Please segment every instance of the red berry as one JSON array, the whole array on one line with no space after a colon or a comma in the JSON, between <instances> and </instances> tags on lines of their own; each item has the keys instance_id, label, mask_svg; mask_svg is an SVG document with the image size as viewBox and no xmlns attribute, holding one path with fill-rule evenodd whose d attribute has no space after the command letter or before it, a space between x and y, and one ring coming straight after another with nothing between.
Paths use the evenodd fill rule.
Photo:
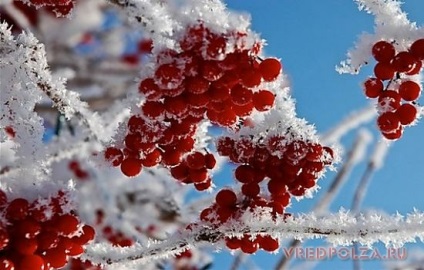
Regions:
<instances>
[{"instance_id":1,"label":"red berry","mask_svg":"<svg viewBox=\"0 0 424 270\"><path fill-rule=\"evenodd\" d=\"M235 171L235 178L242 183L247 183L254 182L255 179L254 175L256 170L249 165L239 165Z\"/></svg>"},{"instance_id":2,"label":"red berry","mask_svg":"<svg viewBox=\"0 0 424 270\"><path fill-rule=\"evenodd\" d=\"M206 55L208 59L217 60L222 60L224 56L225 58L226 39L221 36L213 35L207 40L209 41L206 46Z\"/></svg>"},{"instance_id":3,"label":"red berry","mask_svg":"<svg viewBox=\"0 0 424 270\"><path fill-rule=\"evenodd\" d=\"M40 256L36 255L25 255L27 256L23 256L18 263L18 265L17 269L34 270L44 270L44 261Z\"/></svg>"},{"instance_id":4,"label":"red berry","mask_svg":"<svg viewBox=\"0 0 424 270\"><path fill-rule=\"evenodd\" d=\"M156 101L146 101L142 106L142 111L144 115L151 119L159 119L164 116L165 111L163 103Z\"/></svg>"},{"instance_id":5,"label":"red berry","mask_svg":"<svg viewBox=\"0 0 424 270\"><path fill-rule=\"evenodd\" d=\"M56 221L56 228L58 231L59 232L65 235L69 235L72 234L78 230L79 220L74 216L70 214L64 214L66 215L59 216Z\"/></svg>"},{"instance_id":6,"label":"red berry","mask_svg":"<svg viewBox=\"0 0 424 270\"><path fill-rule=\"evenodd\" d=\"M239 84L232 88L231 93L231 98L233 103L237 105L242 106L252 102L253 97L253 93L252 90L249 89L242 86L242 85Z\"/></svg>"},{"instance_id":7,"label":"red berry","mask_svg":"<svg viewBox=\"0 0 424 270\"><path fill-rule=\"evenodd\" d=\"M29 204L27 200L20 198L14 199L16 200L11 201L6 210L6 218L12 221L13 220L24 220L28 213Z\"/></svg>"},{"instance_id":8,"label":"red berry","mask_svg":"<svg viewBox=\"0 0 424 270\"><path fill-rule=\"evenodd\" d=\"M390 43L386 41L378 41L380 42L375 43L373 47L372 48L372 53L375 59L379 62L389 63L395 55L396 52L394 46Z\"/></svg>"},{"instance_id":9,"label":"red berry","mask_svg":"<svg viewBox=\"0 0 424 270\"><path fill-rule=\"evenodd\" d=\"M215 81L219 79L223 76L224 72L217 61L205 61L202 63L201 70L201 74L205 80L212 82Z\"/></svg>"},{"instance_id":10,"label":"red berry","mask_svg":"<svg viewBox=\"0 0 424 270\"><path fill-rule=\"evenodd\" d=\"M386 139L390 140L394 140L399 139L402 135L403 129L401 125L398 129L390 131L391 132L382 132L382 134Z\"/></svg>"},{"instance_id":11,"label":"red berry","mask_svg":"<svg viewBox=\"0 0 424 270\"><path fill-rule=\"evenodd\" d=\"M11 241L13 241L12 245L14 249L18 252L23 255L32 255L36 251L38 247L38 242L34 239L20 238L16 238Z\"/></svg>"},{"instance_id":12,"label":"red berry","mask_svg":"<svg viewBox=\"0 0 424 270\"><path fill-rule=\"evenodd\" d=\"M143 93L146 97L147 100L155 100L159 99L162 95L162 93L159 87L152 78L147 78L140 82L139 86L138 88L140 93Z\"/></svg>"},{"instance_id":13,"label":"red berry","mask_svg":"<svg viewBox=\"0 0 424 270\"><path fill-rule=\"evenodd\" d=\"M377 124L379 128L382 132L391 132L398 129L400 126L400 122L399 118L397 114L393 112L384 112L386 113L382 113L377 119Z\"/></svg>"},{"instance_id":14,"label":"red berry","mask_svg":"<svg viewBox=\"0 0 424 270\"><path fill-rule=\"evenodd\" d=\"M406 72L406 75L414 75L418 74L421 70L423 64L422 60L416 60L413 68L408 72Z\"/></svg>"},{"instance_id":15,"label":"red berry","mask_svg":"<svg viewBox=\"0 0 424 270\"><path fill-rule=\"evenodd\" d=\"M106 160L108 160L114 167L119 166L122 162L123 158L123 154L121 150L114 147L108 147L105 151L104 155Z\"/></svg>"},{"instance_id":16,"label":"red berry","mask_svg":"<svg viewBox=\"0 0 424 270\"><path fill-rule=\"evenodd\" d=\"M235 124L237 120L237 116L234 111L230 108L226 108L226 109L218 114L217 120L217 124L218 124L225 127L229 127Z\"/></svg>"},{"instance_id":17,"label":"red berry","mask_svg":"<svg viewBox=\"0 0 424 270\"><path fill-rule=\"evenodd\" d=\"M209 153L208 152L205 156L205 167L208 169L212 169L214 168L216 164L216 160L213 154Z\"/></svg>"},{"instance_id":18,"label":"red berry","mask_svg":"<svg viewBox=\"0 0 424 270\"><path fill-rule=\"evenodd\" d=\"M40 223L30 218L26 219L14 224L16 231L21 237L28 238L33 238L39 234L41 230L41 228Z\"/></svg>"},{"instance_id":19,"label":"red berry","mask_svg":"<svg viewBox=\"0 0 424 270\"><path fill-rule=\"evenodd\" d=\"M242 192L245 196L253 198L257 196L260 192L260 188L258 184L253 182L249 183L247 183L242 185Z\"/></svg>"},{"instance_id":20,"label":"red berry","mask_svg":"<svg viewBox=\"0 0 424 270\"><path fill-rule=\"evenodd\" d=\"M401 96L396 91L390 90L386 90L388 91L383 91L383 93L379 96L378 101L379 110L383 112L396 110L400 105L401 100Z\"/></svg>"},{"instance_id":21,"label":"red berry","mask_svg":"<svg viewBox=\"0 0 424 270\"><path fill-rule=\"evenodd\" d=\"M164 102L165 109L169 117L180 118L185 114L187 113L188 109L188 104L186 99L180 96L172 98L166 98Z\"/></svg>"},{"instance_id":22,"label":"red berry","mask_svg":"<svg viewBox=\"0 0 424 270\"><path fill-rule=\"evenodd\" d=\"M414 105L406 103L404 104L403 104L396 110L396 114L398 117L402 125L408 125L412 123L416 118L418 113L417 109Z\"/></svg>"},{"instance_id":23,"label":"red berry","mask_svg":"<svg viewBox=\"0 0 424 270\"><path fill-rule=\"evenodd\" d=\"M399 72L410 72L415 66L416 58L410 53L405 51L397 54L393 59L391 64L394 69Z\"/></svg>"},{"instance_id":24,"label":"red berry","mask_svg":"<svg viewBox=\"0 0 424 270\"><path fill-rule=\"evenodd\" d=\"M162 156L160 150L156 149L155 148L152 152L145 155L144 159L142 159L142 165L146 167L151 167L155 166L161 162L162 158Z\"/></svg>"},{"instance_id":25,"label":"red berry","mask_svg":"<svg viewBox=\"0 0 424 270\"><path fill-rule=\"evenodd\" d=\"M212 184L212 182L210 178L207 179L207 180L201 183L194 183L194 185L196 189L196 190L201 191L202 191L206 190L210 188Z\"/></svg>"},{"instance_id":26,"label":"red berry","mask_svg":"<svg viewBox=\"0 0 424 270\"><path fill-rule=\"evenodd\" d=\"M43 231L37 236L37 240L39 245L39 250L45 250L49 249L54 248L58 245L59 241L59 237L57 232L55 231Z\"/></svg>"},{"instance_id":27,"label":"red berry","mask_svg":"<svg viewBox=\"0 0 424 270\"><path fill-rule=\"evenodd\" d=\"M196 183L200 183L205 181L208 179L208 175L206 167L201 169L196 169L198 170L190 169L189 172L189 178L192 182Z\"/></svg>"},{"instance_id":28,"label":"red berry","mask_svg":"<svg viewBox=\"0 0 424 270\"><path fill-rule=\"evenodd\" d=\"M402 99L406 100L407 101L414 101L419 98L421 91L420 85L413 81L403 81L399 87L399 93Z\"/></svg>"},{"instance_id":29,"label":"red berry","mask_svg":"<svg viewBox=\"0 0 424 270\"><path fill-rule=\"evenodd\" d=\"M177 165L182 162L181 161L182 157L182 153L179 151L169 151L162 153L162 164L166 165L167 166L172 166Z\"/></svg>"},{"instance_id":30,"label":"red berry","mask_svg":"<svg viewBox=\"0 0 424 270\"><path fill-rule=\"evenodd\" d=\"M282 69L282 66L279 60L274 58L267 58L260 63L259 68L260 72L262 76L265 81L272 81L276 79L280 73Z\"/></svg>"},{"instance_id":31,"label":"red berry","mask_svg":"<svg viewBox=\"0 0 424 270\"><path fill-rule=\"evenodd\" d=\"M366 96L370 98L375 98L379 96L382 92L384 87L382 82L380 79L374 78L370 78L366 80L363 85L363 89Z\"/></svg>"},{"instance_id":32,"label":"red berry","mask_svg":"<svg viewBox=\"0 0 424 270\"><path fill-rule=\"evenodd\" d=\"M410 53L415 57L421 60L424 60L424 39L418 39L411 45L410 49Z\"/></svg>"},{"instance_id":33,"label":"red berry","mask_svg":"<svg viewBox=\"0 0 424 270\"><path fill-rule=\"evenodd\" d=\"M141 160L134 158L131 157L124 159L121 164L121 170L126 176L131 177L137 176L141 171L142 169L142 165Z\"/></svg>"},{"instance_id":34,"label":"red berry","mask_svg":"<svg viewBox=\"0 0 424 270\"><path fill-rule=\"evenodd\" d=\"M258 238L259 246L264 250L270 252L272 252L278 249L279 247L279 241L276 239L275 239L268 235L262 236L259 235Z\"/></svg>"},{"instance_id":35,"label":"red berry","mask_svg":"<svg viewBox=\"0 0 424 270\"><path fill-rule=\"evenodd\" d=\"M210 82L204 78L199 76L195 76L197 77L190 77L185 80L185 86L188 92L190 93L197 94L201 94L206 92L209 88Z\"/></svg>"},{"instance_id":36,"label":"red berry","mask_svg":"<svg viewBox=\"0 0 424 270\"><path fill-rule=\"evenodd\" d=\"M43 257L45 261L49 263L51 267L58 268L60 268L66 265L67 261L67 257L64 249L53 248L46 251L44 256Z\"/></svg>"},{"instance_id":37,"label":"red berry","mask_svg":"<svg viewBox=\"0 0 424 270\"><path fill-rule=\"evenodd\" d=\"M381 80L388 80L393 78L395 74L395 69L388 63L387 63L380 62L376 64L374 68L374 73L377 78Z\"/></svg>"},{"instance_id":38,"label":"red berry","mask_svg":"<svg viewBox=\"0 0 424 270\"><path fill-rule=\"evenodd\" d=\"M241 243L240 247L243 252L248 254L252 254L256 252L258 248L258 244L254 241L250 240L250 236L245 236L241 239Z\"/></svg>"},{"instance_id":39,"label":"red berry","mask_svg":"<svg viewBox=\"0 0 424 270\"><path fill-rule=\"evenodd\" d=\"M267 90L261 90L259 91L254 93L253 96L253 102L255 109L262 112L262 111L266 111L270 109L271 109L274 104L275 99L275 95L271 92Z\"/></svg>"},{"instance_id":40,"label":"red berry","mask_svg":"<svg viewBox=\"0 0 424 270\"><path fill-rule=\"evenodd\" d=\"M189 168L192 169L196 170L201 169L205 167L205 161L206 163L205 157L202 153L198 152L196 152L189 154L186 158L186 163Z\"/></svg>"},{"instance_id":41,"label":"red berry","mask_svg":"<svg viewBox=\"0 0 424 270\"><path fill-rule=\"evenodd\" d=\"M237 197L235 193L231 190L227 189L223 189L218 192L215 199L217 204L222 207L227 208L235 206L237 202Z\"/></svg>"},{"instance_id":42,"label":"red berry","mask_svg":"<svg viewBox=\"0 0 424 270\"><path fill-rule=\"evenodd\" d=\"M251 68L244 70L241 71L241 75L240 76L242 85L248 88L252 88L258 86L261 82L262 77L259 71Z\"/></svg>"},{"instance_id":43,"label":"red berry","mask_svg":"<svg viewBox=\"0 0 424 270\"><path fill-rule=\"evenodd\" d=\"M182 70L181 70L175 65L177 64L164 64L158 67L155 73L155 80L159 87L167 89L171 89L175 88L181 84L182 82Z\"/></svg>"},{"instance_id":44,"label":"red berry","mask_svg":"<svg viewBox=\"0 0 424 270\"><path fill-rule=\"evenodd\" d=\"M232 109L235 114L240 117L245 117L251 115L252 112L254 108L253 102L250 102L246 104L241 106L234 104L233 103Z\"/></svg>"},{"instance_id":45,"label":"red berry","mask_svg":"<svg viewBox=\"0 0 424 270\"><path fill-rule=\"evenodd\" d=\"M241 242L241 240L237 238L233 237L232 238L228 237L225 238L226 245L229 249L233 249L234 250L240 248Z\"/></svg>"}]
</instances>

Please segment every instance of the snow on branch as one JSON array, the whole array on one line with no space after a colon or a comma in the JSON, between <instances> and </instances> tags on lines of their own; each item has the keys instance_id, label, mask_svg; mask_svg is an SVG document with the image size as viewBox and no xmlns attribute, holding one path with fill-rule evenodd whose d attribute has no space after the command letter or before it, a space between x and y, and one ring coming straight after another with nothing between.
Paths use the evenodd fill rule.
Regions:
<instances>
[{"instance_id":1,"label":"snow on branch","mask_svg":"<svg viewBox=\"0 0 424 270\"><path fill-rule=\"evenodd\" d=\"M417 27L416 23L409 21L406 13L401 10L401 2L394 0L355 0L360 10L364 10L369 13L375 16L375 33L373 34L366 33L361 35L355 46L355 48L350 50L347 55L347 60L341 62L339 66L335 68L340 73L344 73L357 74L362 66L367 64L372 55L370 49L378 40L386 40L395 41L394 46L399 50L406 50L412 41L413 41L424 36L424 29Z\"/></svg>"},{"instance_id":2,"label":"snow on branch","mask_svg":"<svg viewBox=\"0 0 424 270\"><path fill-rule=\"evenodd\" d=\"M102 130L102 122L99 116L88 109L87 103L81 101L77 92L68 91L65 86L65 81L61 79L57 79L53 78L48 66L46 54L44 46L35 38L33 34L24 32L14 39L6 23L1 23L0 28L1 48L0 53L2 57L0 69L15 69L9 72L12 77L8 79L18 82L26 82L20 86L26 88L34 87L47 95L51 100L60 113L64 114L69 119L76 116L99 140L107 140L107 135Z\"/></svg>"},{"instance_id":3,"label":"snow on branch","mask_svg":"<svg viewBox=\"0 0 424 270\"><path fill-rule=\"evenodd\" d=\"M109 264L120 263L124 268L147 263L162 258L176 255L187 249L200 245L205 242L215 244L220 248L224 237L241 237L245 234L250 234L254 236L260 234L265 234L282 239L293 238L301 240L306 239L324 238L333 245L350 245L354 242L370 246L378 242L382 242L387 246L399 247L408 242L424 241L424 213L416 210L404 217L399 214L391 216L379 214L363 214L356 216L341 209L340 212L317 218L314 214L305 214L287 218L280 217L273 221L271 217L256 213L246 213L243 217L243 222L234 221L227 223L223 226L216 226L205 224L199 224L174 235L165 241L152 243L146 247L139 245L123 249L104 244L93 244L88 247L83 259L88 259L94 263Z\"/></svg>"}]
</instances>

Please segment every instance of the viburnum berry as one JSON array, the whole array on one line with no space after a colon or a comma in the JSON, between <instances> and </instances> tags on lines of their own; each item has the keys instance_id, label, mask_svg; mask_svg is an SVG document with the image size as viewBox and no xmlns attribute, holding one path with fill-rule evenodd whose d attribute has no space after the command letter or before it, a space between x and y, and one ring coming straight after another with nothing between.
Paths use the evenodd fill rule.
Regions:
<instances>
[{"instance_id":1,"label":"viburnum berry","mask_svg":"<svg viewBox=\"0 0 424 270\"><path fill-rule=\"evenodd\" d=\"M280 73L282 69L282 67L281 63L278 59L274 58L268 58L264 60L259 64L259 69L262 76L265 81L272 81L276 79Z\"/></svg>"},{"instance_id":2,"label":"viburnum berry","mask_svg":"<svg viewBox=\"0 0 424 270\"><path fill-rule=\"evenodd\" d=\"M256 197L260 192L260 186L256 183L253 182L249 183L243 184L241 190L244 195L252 198Z\"/></svg>"},{"instance_id":3,"label":"viburnum berry","mask_svg":"<svg viewBox=\"0 0 424 270\"><path fill-rule=\"evenodd\" d=\"M246 104L241 106L234 104L233 103L232 110L237 116L241 117L245 117L251 115L252 112L254 108L253 102L250 102Z\"/></svg>"},{"instance_id":4,"label":"viburnum berry","mask_svg":"<svg viewBox=\"0 0 424 270\"><path fill-rule=\"evenodd\" d=\"M235 124L237 120L237 116L234 111L230 108L225 108L223 111L218 114L216 123L218 124L225 127L229 127Z\"/></svg>"},{"instance_id":5,"label":"viburnum berry","mask_svg":"<svg viewBox=\"0 0 424 270\"><path fill-rule=\"evenodd\" d=\"M160 150L156 149L155 148L152 152L147 154L142 160L142 165L146 167L151 167L155 166L161 162L162 158L162 156Z\"/></svg>"},{"instance_id":6,"label":"viburnum berry","mask_svg":"<svg viewBox=\"0 0 424 270\"><path fill-rule=\"evenodd\" d=\"M423 64L422 60L416 60L413 68L409 71L404 74L409 75L414 75L418 74L421 70Z\"/></svg>"},{"instance_id":7,"label":"viburnum berry","mask_svg":"<svg viewBox=\"0 0 424 270\"><path fill-rule=\"evenodd\" d=\"M219 79L223 76L224 72L217 61L204 61L201 66L201 68L200 72L204 79L211 82L215 81Z\"/></svg>"},{"instance_id":8,"label":"viburnum berry","mask_svg":"<svg viewBox=\"0 0 424 270\"><path fill-rule=\"evenodd\" d=\"M10 240L9 237L7 230L2 228L3 225L0 225L0 251L7 247L9 243Z\"/></svg>"},{"instance_id":9,"label":"viburnum berry","mask_svg":"<svg viewBox=\"0 0 424 270\"><path fill-rule=\"evenodd\" d=\"M242 183L247 183L254 182L254 179L255 169L249 165L244 164L238 166L235 171L235 178Z\"/></svg>"},{"instance_id":10,"label":"viburnum berry","mask_svg":"<svg viewBox=\"0 0 424 270\"><path fill-rule=\"evenodd\" d=\"M410 53L415 57L420 60L424 60L424 39L419 39L414 42L413 43L410 47Z\"/></svg>"},{"instance_id":11,"label":"viburnum berry","mask_svg":"<svg viewBox=\"0 0 424 270\"><path fill-rule=\"evenodd\" d=\"M205 156L205 167L208 169L212 169L214 168L216 164L216 160L213 154L209 153L208 152Z\"/></svg>"},{"instance_id":12,"label":"viburnum berry","mask_svg":"<svg viewBox=\"0 0 424 270\"><path fill-rule=\"evenodd\" d=\"M17 265L18 266L17 269L34 270L44 270L44 261L41 256L35 255L27 255L21 257L20 260Z\"/></svg>"},{"instance_id":13,"label":"viburnum berry","mask_svg":"<svg viewBox=\"0 0 424 270\"><path fill-rule=\"evenodd\" d=\"M242 85L246 87L251 88L258 86L261 82L262 78L260 73L259 70L255 70L255 69L250 68L248 69L242 70L240 76Z\"/></svg>"},{"instance_id":14,"label":"viburnum berry","mask_svg":"<svg viewBox=\"0 0 424 270\"><path fill-rule=\"evenodd\" d=\"M363 88L365 95L369 98L375 98L379 96L383 91L383 83L380 79L376 78L368 78L363 84Z\"/></svg>"},{"instance_id":15,"label":"viburnum berry","mask_svg":"<svg viewBox=\"0 0 424 270\"><path fill-rule=\"evenodd\" d=\"M201 169L205 167L206 159L205 161L205 157L201 152L197 152L197 151L188 155L185 160L188 167L195 170Z\"/></svg>"},{"instance_id":16,"label":"viburnum berry","mask_svg":"<svg viewBox=\"0 0 424 270\"><path fill-rule=\"evenodd\" d=\"M384 132L390 132L396 130L400 127L400 120L397 114L393 112L383 112L377 119L377 124L380 130Z\"/></svg>"},{"instance_id":17,"label":"viburnum berry","mask_svg":"<svg viewBox=\"0 0 424 270\"><path fill-rule=\"evenodd\" d=\"M270 109L274 104L275 99L275 95L271 92L267 90L261 90L259 91L254 93L253 96L253 102L255 109L262 112L262 111L266 111Z\"/></svg>"},{"instance_id":18,"label":"viburnum berry","mask_svg":"<svg viewBox=\"0 0 424 270\"><path fill-rule=\"evenodd\" d=\"M60 268L66 265L67 261L67 256L64 249L54 248L52 249L46 250L44 255L43 256L44 260L48 262L50 266L56 268Z\"/></svg>"},{"instance_id":19,"label":"viburnum berry","mask_svg":"<svg viewBox=\"0 0 424 270\"><path fill-rule=\"evenodd\" d=\"M375 65L374 69L374 73L377 78L384 81L384 80L388 80L393 78L395 74L395 70L390 63L379 62Z\"/></svg>"},{"instance_id":20,"label":"viburnum berry","mask_svg":"<svg viewBox=\"0 0 424 270\"><path fill-rule=\"evenodd\" d=\"M258 245L255 241L250 239L250 235L246 235L241 239L241 243L240 247L243 252L248 254L252 254L255 253L258 249Z\"/></svg>"},{"instance_id":21,"label":"viburnum berry","mask_svg":"<svg viewBox=\"0 0 424 270\"><path fill-rule=\"evenodd\" d=\"M172 63L168 64L164 64L158 67L155 72L155 81L158 85L159 87L163 88L170 89L174 88L178 86L182 83L183 76L182 75L182 70L178 68L176 64Z\"/></svg>"},{"instance_id":22,"label":"viburnum berry","mask_svg":"<svg viewBox=\"0 0 424 270\"><path fill-rule=\"evenodd\" d=\"M199 183L194 183L194 185L195 189L199 191L203 191L209 189L211 187L212 183L212 182L210 178L206 178L208 179L203 182Z\"/></svg>"},{"instance_id":23,"label":"viburnum berry","mask_svg":"<svg viewBox=\"0 0 424 270\"><path fill-rule=\"evenodd\" d=\"M390 131L391 132L384 132L384 131L381 133L386 139L393 140L399 139L402 135L403 131L403 129L401 125L398 129Z\"/></svg>"},{"instance_id":24,"label":"viburnum berry","mask_svg":"<svg viewBox=\"0 0 424 270\"><path fill-rule=\"evenodd\" d=\"M60 215L56 220L56 228L58 231L59 232L65 235L69 235L77 231L78 229L79 222L78 219L74 216L70 214Z\"/></svg>"},{"instance_id":25,"label":"viburnum berry","mask_svg":"<svg viewBox=\"0 0 424 270\"><path fill-rule=\"evenodd\" d=\"M38 247L38 243L36 239L31 239L19 237L15 237L12 242L12 245L13 249L23 255L29 255L34 254Z\"/></svg>"},{"instance_id":26,"label":"viburnum berry","mask_svg":"<svg viewBox=\"0 0 424 270\"><path fill-rule=\"evenodd\" d=\"M134 158L129 157L129 158L124 159L121 164L121 170L125 175L129 177L133 177L137 175L141 172L142 168L142 164L141 160Z\"/></svg>"},{"instance_id":27,"label":"viburnum berry","mask_svg":"<svg viewBox=\"0 0 424 270\"><path fill-rule=\"evenodd\" d=\"M259 244L260 248L261 248L266 251L271 252L272 252L278 249L279 247L279 241L276 239L275 239L268 235L264 235L264 236L259 235L258 237L257 235L257 240Z\"/></svg>"},{"instance_id":28,"label":"viburnum berry","mask_svg":"<svg viewBox=\"0 0 424 270\"><path fill-rule=\"evenodd\" d=\"M225 240L226 245L229 249L233 249L234 250L240 248L241 242L241 240L237 238L233 237L226 237Z\"/></svg>"},{"instance_id":29,"label":"viburnum berry","mask_svg":"<svg viewBox=\"0 0 424 270\"><path fill-rule=\"evenodd\" d=\"M393 111L399 107L401 102L401 97L398 92L397 92L393 90L386 90L388 91L383 91L383 93L379 96L378 101L379 110L383 111L384 112L389 111Z\"/></svg>"},{"instance_id":30,"label":"viburnum berry","mask_svg":"<svg viewBox=\"0 0 424 270\"><path fill-rule=\"evenodd\" d=\"M10 202L7 208L6 209L6 218L9 220L23 220L27 216L29 207L29 204L27 200L22 198L17 198Z\"/></svg>"},{"instance_id":31,"label":"viburnum berry","mask_svg":"<svg viewBox=\"0 0 424 270\"><path fill-rule=\"evenodd\" d=\"M417 109L414 105L406 103L404 104L402 104L396 111L396 115L398 116L399 120L402 125L408 125L415 121L416 118L418 113Z\"/></svg>"},{"instance_id":32,"label":"viburnum berry","mask_svg":"<svg viewBox=\"0 0 424 270\"><path fill-rule=\"evenodd\" d=\"M242 85L239 84L237 85L231 89L231 98L234 104L241 106L249 103L252 102L253 96L253 91L248 88L242 86Z\"/></svg>"},{"instance_id":33,"label":"viburnum berry","mask_svg":"<svg viewBox=\"0 0 424 270\"><path fill-rule=\"evenodd\" d=\"M232 190L228 189L223 189L218 192L215 199L217 204L222 207L232 207L236 205L237 201L237 197L235 193Z\"/></svg>"},{"instance_id":34,"label":"viburnum berry","mask_svg":"<svg viewBox=\"0 0 424 270\"><path fill-rule=\"evenodd\" d=\"M123 154L121 150L117 148L113 147L107 147L104 154L106 160L110 162L114 167L119 166L122 162L123 158Z\"/></svg>"},{"instance_id":35,"label":"viburnum berry","mask_svg":"<svg viewBox=\"0 0 424 270\"><path fill-rule=\"evenodd\" d=\"M394 58L396 51L393 45L390 43L386 41L380 41L376 43L375 43L372 48L372 54L376 60L376 61L386 63L388 63Z\"/></svg>"},{"instance_id":36,"label":"viburnum berry","mask_svg":"<svg viewBox=\"0 0 424 270\"><path fill-rule=\"evenodd\" d=\"M399 93L402 99L406 100L407 101L414 101L419 98L421 91L420 85L417 83L413 81L403 81L399 87Z\"/></svg>"},{"instance_id":37,"label":"viburnum berry","mask_svg":"<svg viewBox=\"0 0 424 270\"><path fill-rule=\"evenodd\" d=\"M408 72L412 70L415 66L416 59L411 53L404 51L403 52L399 52L393 59L391 65L397 72Z\"/></svg>"},{"instance_id":38,"label":"viburnum berry","mask_svg":"<svg viewBox=\"0 0 424 270\"><path fill-rule=\"evenodd\" d=\"M189 178L192 182L196 183L200 183L205 181L208 179L208 175L206 167L201 169L190 169L189 172Z\"/></svg>"},{"instance_id":39,"label":"viburnum berry","mask_svg":"<svg viewBox=\"0 0 424 270\"><path fill-rule=\"evenodd\" d=\"M143 93L146 97L147 100L155 100L159 99L162 95L162 93L159 87L152 78L146 78L140 82L138 89L140 93Z\"/></svg>"}]
</instances>

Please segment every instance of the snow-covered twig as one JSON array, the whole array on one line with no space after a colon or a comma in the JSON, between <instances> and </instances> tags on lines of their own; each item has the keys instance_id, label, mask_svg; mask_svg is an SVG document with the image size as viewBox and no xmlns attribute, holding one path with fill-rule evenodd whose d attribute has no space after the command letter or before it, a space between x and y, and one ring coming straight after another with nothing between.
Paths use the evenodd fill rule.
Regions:
<instances>
[{"instance_id":1,"label":"snow-covered twig","mask_svg":"<svg viewBox=\"0 0 424 270\"><path fill-rule=\"evenodd\" d=\"M304 239L326 238L327 242L336 245L350 245L354 242L369 246L378 242L382 242L388 246L400 246L409 242L416 242L417 238L424 242L424 213L416 210L405 217L400 215L390 216L378 214L363 214L358 216L342 210L340 212L321 217L311 214L300 215L293 218L279 218L273 222L271 216L267 218L262 215L258 216L250 213L244 215L244 222L234 221L226 226L197 225L190 230L186 230L171 237L167 241L153 243L146 247L139 245L123 249L104 244L93 244L87 248L87 252L83 255L83 259L88 259L94 263L109 264L119 263L128 264L144 264L158 259L175 255L206 242L218 244L226 237L241 237L245 234L268 234L281 239L289 238Z\"/></svg>"}]
</instances>

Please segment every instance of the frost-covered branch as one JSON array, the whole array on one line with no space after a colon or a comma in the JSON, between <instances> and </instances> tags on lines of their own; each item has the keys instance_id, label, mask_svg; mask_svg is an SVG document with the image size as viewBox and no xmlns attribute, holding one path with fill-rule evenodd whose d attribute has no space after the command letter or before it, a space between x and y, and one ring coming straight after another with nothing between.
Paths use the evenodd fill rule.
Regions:
<instances>
[{"instance_id":1,"label":"frost-covered branch","mask_svg":"<svg viewBox=\"0 0 424 270\"><path fill-rule=\"evenodd\" d=\"M5 22L0 25L0 32L2 45L1 50L2 59L0 63L2 67L8 65L14 66L16 70L13 74L17 81L27 81L35 87L40 90L50 98L56 108L69 119L76 116L83 124L87 126L94 136L101 140L108 140L107 134L102 131L102 122L98 115L90 111L87 104L81 101L78 94L66 89L64 80L53 78L49 69L46 57L45 47L30 33L22 33L15 40Z\"/></svg>"},{"instance_id":2,"label":"frost-covered branch","mask_svg":"<svg viewBox=\"0 0 424 270\"><path fill-rule=\"evenodd\" d=\"M279 218L274 223L270 217L247 216L244 223L234 222L225 226L218 226L198 225L189 230L177 234L165 241L152 244L146 247L139 245L127 249L118 248L103 244L93 244L87 248L87 253L82 257L96 263L108 264L119 263L128 266L132 264L144 264L162 258L175 255L206 242L219 245L225 237L241 237L245 234L268 234L282 239L293 238L302 240L307 239L326 238L327 242L336 245L349 245L355 242L365 245L370 245L381 242L388 246L401 246L408 242L424 241L424 213L415 211L404 217L400 215L390 216L378 214L364 214L357 216L341 210L339 213L318 217L313 214L300 215L293 218Z\"/></svg>"}]
</instances>

